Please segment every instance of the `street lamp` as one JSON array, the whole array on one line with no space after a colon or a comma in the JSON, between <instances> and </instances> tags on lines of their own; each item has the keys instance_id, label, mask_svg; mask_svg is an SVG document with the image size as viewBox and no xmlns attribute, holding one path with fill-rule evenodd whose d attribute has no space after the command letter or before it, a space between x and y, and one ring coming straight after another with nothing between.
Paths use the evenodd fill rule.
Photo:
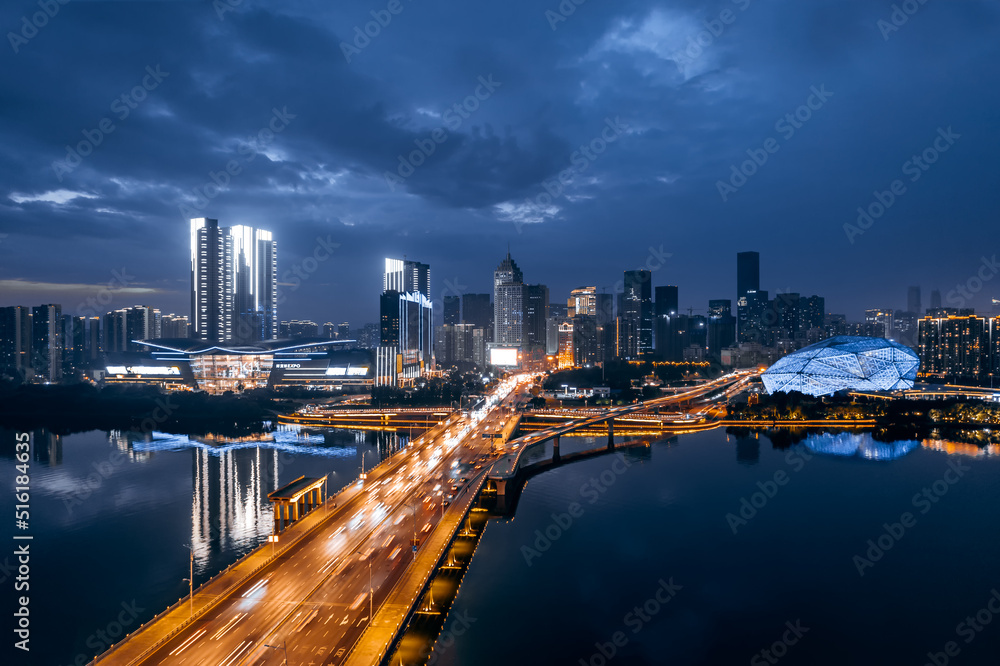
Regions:
<instances>
[{"instance_id":1,"label":"street lamp","mask_svg":"<svg viewBox=\"0 0 1000 666\"><path fill-rule=\"evenodd\" d=\"M193 618L193 550L192 545L184 544L184 547L188 548L190 552L189 578L183 580L189 582L189 602L190 614Z\"/></svg>"},{"instance_id":2,"label":"street lamp","mask_svg":"<svg viewBox=\"0 0 1000 666\"><path fill-rule=\"evenodd\" d=\"M366 480L367 476L365 472L365 458L367 451L363 451L362 456L362 466L360 476L359 478L362 480Z\"/></svg>"},{"instance_id":3,"label":"street lamp","mask_svg":"<svg viewBox=\"0 0 1000 666\"><path fill-rule=\"evenodd\" d=\"M264 647L274 649L281 649L284 654L284 664L287 665L287 656L286 641L283 641L282 646L276 646L265 644Z\"/></svg>"}]
</instances>

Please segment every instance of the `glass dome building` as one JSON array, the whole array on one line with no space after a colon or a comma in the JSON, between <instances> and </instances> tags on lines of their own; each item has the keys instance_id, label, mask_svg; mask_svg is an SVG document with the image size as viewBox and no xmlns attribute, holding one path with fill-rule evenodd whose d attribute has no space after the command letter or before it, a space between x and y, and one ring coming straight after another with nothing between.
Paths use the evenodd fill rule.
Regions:
<instances>
[{"instance_id":1,"label":"glass dome building","mask_svg":"<svg viewBox=\"0 0 1000 666\"><path fill-rule=\"evenodd\" d=\"M779 360L760 376L768 393L796 391L813 396L826 395L842 390L887 391L912 388L919 366L919 357L910 349L888 339L852 336L837 336L806 347Z\"/></svg>"}]
</instances>

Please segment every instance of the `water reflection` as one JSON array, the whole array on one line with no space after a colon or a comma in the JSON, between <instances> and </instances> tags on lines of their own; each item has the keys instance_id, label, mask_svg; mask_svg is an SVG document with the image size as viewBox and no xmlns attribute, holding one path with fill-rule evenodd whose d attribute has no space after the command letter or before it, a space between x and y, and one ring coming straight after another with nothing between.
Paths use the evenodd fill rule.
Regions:
<instances>
[{"instance_id":1,"label":"water reflection","mask_svg":"<svg viewBox=\"0 0 1000 666\"><path fill-rule=\"evenodd\" d=\"M920 442L913 440L906 440L891 442L881 442L874 439L870 433L855 433L825 433L809 435L803 442L809 449L819 454L847 457L858 457L866 460L887 461L898 459L920 446Z\"/></svg>"}]
</instances>

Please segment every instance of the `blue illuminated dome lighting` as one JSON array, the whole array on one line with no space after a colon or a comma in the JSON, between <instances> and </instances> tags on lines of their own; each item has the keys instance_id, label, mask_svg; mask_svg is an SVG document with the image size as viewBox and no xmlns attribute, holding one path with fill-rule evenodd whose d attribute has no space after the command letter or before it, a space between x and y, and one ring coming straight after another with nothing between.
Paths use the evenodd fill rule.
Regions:
<instances>
[{"instance_id":1,"label":"blue illuminated dome lighting","mask_svg":"<svg viewBox=\"0 0 1000 666\"><path fill-rule=\"evenodd\" d=\"M889 339L852 336L837 336L806 347L779 360L760 376L769 394L779 391L790 392L795 391L813 396L828 395L843 390L870 391L892 391L912 388L919 368L919 357L910 349Z\"/></svg>"},{"instance_id":2,"label":"blue illuminated dome lighting","mask_svg":"<svg viewBox=\"0 0 1000 666\"><path fill-rule=\"evenodd\" d=\"M876 441L868 434L840 433L822 433L806 438L805 445L812 451L820 454L847 457L857 457L865 460L882 461L888 461L900 458L919 446L920 442L913 440L898 441L889 443Z\"/></svg>"}]
</instances>

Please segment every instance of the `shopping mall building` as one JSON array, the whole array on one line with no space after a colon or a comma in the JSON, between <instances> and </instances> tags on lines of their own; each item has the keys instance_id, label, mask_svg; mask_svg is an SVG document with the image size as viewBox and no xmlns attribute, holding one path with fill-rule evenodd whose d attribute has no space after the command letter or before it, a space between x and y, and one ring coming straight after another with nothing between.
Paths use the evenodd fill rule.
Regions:
<instances>
[{"instance_id":1,"label":"shopping mall building","mask_svg":"<svg viewBox=\"0 0 1000 666\"><path fill-rule=\"evenodd\" d=\"M304 387L330 391L359 392L370 390L376 377L372 351L341 348L354 341L310 338L289 340L268 340L247 345L239 345L184 339L160 339L140 341L148 348L147 352L110 355L107 367L94 378L110 384L141 384L156 385L168 390L201 390L214 394L230 391L238 392L258 388Z\"/></svg>"}]
</instances>

